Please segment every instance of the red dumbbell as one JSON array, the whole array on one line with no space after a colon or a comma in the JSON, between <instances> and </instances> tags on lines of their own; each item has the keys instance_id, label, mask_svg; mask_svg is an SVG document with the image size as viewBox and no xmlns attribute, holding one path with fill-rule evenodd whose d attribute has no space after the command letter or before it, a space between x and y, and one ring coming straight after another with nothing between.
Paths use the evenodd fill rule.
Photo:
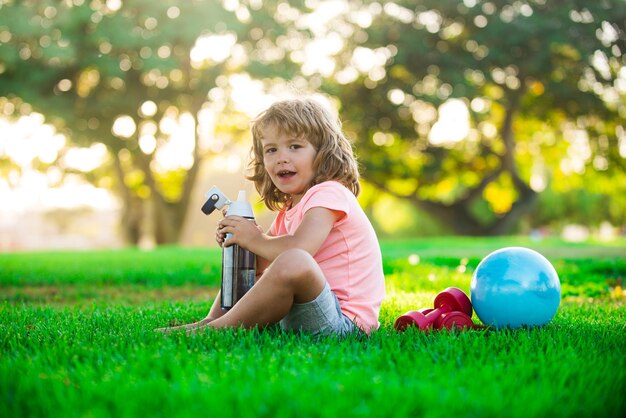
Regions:
<instances>
[{"instance_id":1,"label":"red dumbbell","mask_svg":"<svg viewBox=\"0 0 626 418\"><path fill-rule=\"evenodd\" d=\"M433 308L424 308L417 311L410 311L399 317L395 322L394 327L399 331L404 331L408 326L415 325L416 320L414 318L419 316L423 316L423 317L434 310Z\"/></svg>"},{"instance_id":2,"label":"red dumbbell","mask_svg":"<svg viewBox=\"0 0 626 418\"><path fill-rule=\"evenodd\" d=\"M475 328L475 325L472 320L470 316L463 312L455 311L445 313L440 316L435 320L434 324L434 328L439 330L444 329L452 330L454 328L462 329L469 328Z\"/></svg>"},{"instance_id":3,"label":"red dumbbell","mask_svg":"<svg viewBox=\"0 0 626 418\"><path fill-rule=\"evenodd\" d=\"M465 293L461 289L450 287L441 292L435 297L434 304L435 309L423 309L419 311L410 311L399 317L393 326L398 330L402 331L407 327L413 325L427 332L434 324L437 319L444 314L452 312L459 312L464 314L471 318L472 312L472 307L471 302Z\"/></svg>"}]
</instances>

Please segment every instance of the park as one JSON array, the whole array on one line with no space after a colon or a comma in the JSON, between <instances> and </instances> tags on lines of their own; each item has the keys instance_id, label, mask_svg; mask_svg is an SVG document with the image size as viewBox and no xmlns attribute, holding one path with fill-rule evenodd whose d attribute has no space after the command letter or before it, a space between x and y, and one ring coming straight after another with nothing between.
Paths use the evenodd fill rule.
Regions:
<instances>
[{"instance_id":1,"label":"park","mask_svg":"<svg viewBox=\"0 0 626 418\"><path fill-rule=\"evenodd\" d=\"M441 0L399 1L122 0L0 1L0 415L4 417L216 416L235 417L452 417L620 417L626 414L626 116L625 2ZM284 331L277 327L160 333L154 329L191 323L205 317L222 285L223 251L213 238L221 212L201 213L208 191L217 184L232 199L243 189L259 224L266 231L275 217L246 176L250 172L251 122L274 101L298 95L309 95L337 114L353 147L361 174L358 200L379 238L385 293L379 316L380 327L370 334L316 336ZM535 274L518 263L505 278L497 262L492 295L477 286L489 255L520 246L541 255L546 264ZM444 310L439 294L453 287L475 305L456 307L473 326L439 326ZM546 277L537 302L514 295L492 304L519 275L517 291Z\"/></svg>"}]
</instances>

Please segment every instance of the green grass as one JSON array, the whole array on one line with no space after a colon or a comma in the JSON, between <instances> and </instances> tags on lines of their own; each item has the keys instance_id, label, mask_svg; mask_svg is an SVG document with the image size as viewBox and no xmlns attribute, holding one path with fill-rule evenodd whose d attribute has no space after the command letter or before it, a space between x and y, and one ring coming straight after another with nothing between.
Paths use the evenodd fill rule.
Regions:
<instances>
[{"instance_id":1,"label":"green grass","mask_svg":"<svg viewBox=\"0 0 626 418\"><path fill-rule=\"evenodd\" d=\"M383 244L388 294L381 312L382 329L368 338L352 336L342 340L287 334L272 328L263 332L237 330L164 336L153 332L152 328L195 320L205 315L219 283L219 250L164 248L151 252L132 250L75 253L51 252L0 255L0 417L99 417L164 416L279 417L283 416L442 417L515 417L624 416L626 412L626 301L616 290L626 273L626 246L624 241L611 244L567 244L556 241L535 243L520 239L433 239ZM392 321L406 310L429 306L436 292L450 285L469 291L471 273L482 257L492 250L509 245L528 245L547 255L560 273L564 299L554 320L544 327L518 330L420 333L413 330L396 334Z\"/></svg>"}]
</instances>

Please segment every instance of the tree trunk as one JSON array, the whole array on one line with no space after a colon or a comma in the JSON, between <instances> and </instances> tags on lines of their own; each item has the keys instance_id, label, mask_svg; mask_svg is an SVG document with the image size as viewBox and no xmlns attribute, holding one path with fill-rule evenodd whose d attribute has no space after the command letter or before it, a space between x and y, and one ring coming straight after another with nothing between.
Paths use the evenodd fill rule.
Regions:
<instances>
[{"instance_id":1,"label":"tree trunk","mask_svg":"<svg viewBox=\"0 0 626 418\"><path fill-rule=\"evenodd\" d=\"M141 237L141 223L143 208L142 200L131 194L124 182L125 175L117 154L112 150L113 157L114 171L117 179L118 187L118 193L122 200L121 217L120 222L123 239L128 243L132 245L137 245Z\"/></svg>"},{"instance_id":2,"label":"tree trunk","mask_svg":"<svg viewBox=\"0 0 626 418\"><path fill-rule=\"evenodd\" d=\"M440 202L418 198L416 195L408 196L399 195L390 190L386 187L379 184L373 183L381 190L396 197L406 199L416 208L425 212L435 220L439 222L442 226L450 228L454 234L472 236L484 236L505 235L511 233L517 222L524 214L528 213L533 206L536 200L537 194L529 188L524 192L520 193L520 196L507 213L486 224L481 222L471 213L469 205L470 201L461 200L451 204L444 204Z\"/></svg>"},{"instance_id":3,"label":"tree trunk","mask_svg":"<svg viewBox=\"0 0 626 418\"><path fill-rule=\"evenodd\" d=\"M144 200L135 195L124 182L126 173L118 155L119 149L109 148L113 161L113 166L118 186L118 194L122 201L121 229L126 242L131 245L139 245L143 238L158 245L165 244L175 244L179 242L191 199L194 186L196 182L203 156L196 143L194 150L194 161L192 166L187 172L182 185L180 199L175 202L168 202L160 191L151 169L152 155L146 155L139 150L133 150L133 168L141 170L144 174L144 184L151 190L149 200ZM198 112L202 103L200 100L197 104Z\"/></svg>"},{"instance_id":4,"label":"tree trunk","mask_svg":"<svg viewBox=\"0 0 626 418\"><path fill-rule=\"evenodd\" d=\"M198 149L197 138L194 138L195 145L193 157L194 161L191 167L187 172L183 183L180 198L177 202L168 202L159 191L150 168L150 160L144 159L142 168L146 175L146 182L152 191L151 197L154 205L154 231L156 244L175 244L179 243L181 235L187 215L192 195L193 188L196 182L202 160L202 154ZM200 103L194 114L196 116L200 108ZM196 125L198 121L194 118Z\"/></svg>"},{"instance_id":5,"label":"tree trunk","mask_svg":"<svg viewBox=\"0 0 626 418\"><path fill-rule=\"evenodd\" d=\"M451 204L446 204L436 201L418 198L419 187L409 196L400 195L390 190L383 181L367 178L365 179L381 190L396 197L408 199L415 207L425 212L442 225L451 229L455 234L472 236L489 235L503 235L511 232L520 218L532 208L538 195L520 178L515 158L515 137L513 127L513 120L518 108L521 91L509 91L509 101L500 131L500 135L504 145L504 153L499 156L501 166L489 173L485 173L481 182L472 188L468 189L463 197ZM512 205L508 212L500 216L496 216L491 222L485 223L476 218L471 211L471 204L476 199L482 197L485 188L491 183L497 180L504 173L509 173L519 197Z\"/></svg>"}]
</instances>

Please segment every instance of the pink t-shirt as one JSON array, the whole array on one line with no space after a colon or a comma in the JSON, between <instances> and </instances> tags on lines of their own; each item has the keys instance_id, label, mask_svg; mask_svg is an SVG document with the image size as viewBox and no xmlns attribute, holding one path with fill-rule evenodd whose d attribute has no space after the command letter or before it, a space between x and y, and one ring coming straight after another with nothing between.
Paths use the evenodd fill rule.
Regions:
<instances>
[{"instance_id":1,"label":"pink t-shirt","mask_svg":"<svg viewBox=\"0 0 626 418\"><path fill-rule=\"evenodd\" d=\"M321 268L331 289L338 298L342 312L364 331L368 333L379 328L378 317L385 290L384 278L380 248L376 234L369 220L363 211L353 193L339 182L327 181L311 187L305 194L299 203L290 209L279 212L270 229L271 236L293 235L302 221L304 215L310 208L321 207L345 213L335 224L324 242L314 257Z\"/></svg>"}]
</instances>

